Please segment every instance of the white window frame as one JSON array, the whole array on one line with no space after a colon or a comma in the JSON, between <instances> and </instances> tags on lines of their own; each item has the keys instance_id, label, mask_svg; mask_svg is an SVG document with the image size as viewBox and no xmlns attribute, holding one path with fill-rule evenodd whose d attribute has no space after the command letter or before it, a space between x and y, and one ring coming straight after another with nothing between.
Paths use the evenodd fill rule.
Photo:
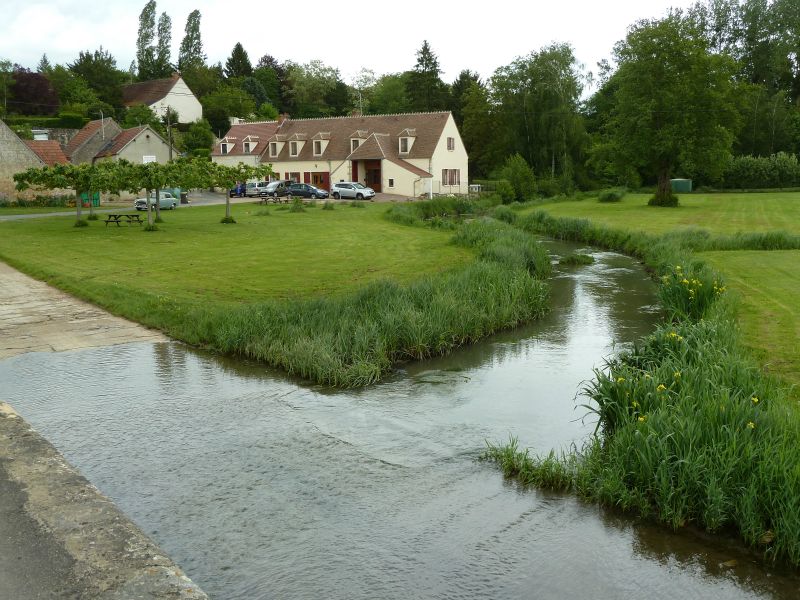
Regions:
<instances>
[{"instance_id":1,"label":"white window frame","mask_svg":"<svg viewBox=\"0 0 800 600\"><path fill-rule=\"evenodd\" d=\"M322 141L320 140L313 140L313 155L315 156L319 156L323 153L322 146Z\"/></svg>"},{"instance_id":2,"label":"white window frame","mask_svg":"<svg viewBox=\"0 0 800 600\"><path fill-rule=\"evenodd\" d=\"M226 155L227 155L229 150L228 148L228 144L224 142L220 143L220 148L221 154Z\"/></svg>"},{"instance_id":3,"label":"white window frame","mask_svg":"<svg viewBox=\"0 0 800 600\"><path fill-rule=\"evenodd\" d=\"M450 151L454 151L455 149L455 138L453 137L447 137L447 150Z\"/></svg>"},{"instance_id":4,"label":"white window frame","mask_svg":"<svg viewBox=\"0 0 800 600\"><path fill-rule=\"evenodd\" d=\"M270 157L276 157L278 154L278 144L275 142L270 142L269 147L269 153Z\"/></svg>"},{"instance_id":5,"label":"white window frame","mask_svg":"<svg viewBox=\"0 0 800 600\"><path fill-rule=\"evenodd\" d=\"M394 178L389 178L388 181L388 188L394 188Z\"/></svg>"},{"instance_id":6,"label":"white window frame","mask_svg":"<svg viewBox=\"0 0 800 600\"><path fill-rule=\"evenodd\" d=\"M243 149L244 153L251 153L251 142L243 142Z\"/></svg>"},{"instance_id":7,"label":"white window frame","mask_svg":"<svg viewBox=\"0 0 800 600\"><path fill-rule=\"evenodd\" d=\"M410 138L406 137L400 137L399 140L399 146L398 150L400 154L408 154L410 150ZM405 142L405 149L402 148Z\"/></svg>"},{"instance_id":8,"label":"white window frame","mask_svg":"<svg viewBox=\"0 0 800 600\"><path fill-rule=\"evenodd\" d=\"M441 184L444 186L460 186L460 169L442 169L442 179Z\"/></svg>"},{"instance_id":9,"label":"white window frame","mask_svg":"<svg viewBox=\"0 0 800 600\"><path fill-rule=\"evenodd\" d=\"M290 144L289 153L291 157L297 157L299 153L299 151L298 142L294 141L291 141Z\"/></svg>"},{"instance_id":10,"label":"white window frame","mask_svg":"<svg viewBox=\"0 0 800 600\"><path fill-rule=\"evenodd\" d=\"M351 138L351 153L355 151L360 145L361 144L361 140L357 138Z\"/></svg>"}]
</instances>

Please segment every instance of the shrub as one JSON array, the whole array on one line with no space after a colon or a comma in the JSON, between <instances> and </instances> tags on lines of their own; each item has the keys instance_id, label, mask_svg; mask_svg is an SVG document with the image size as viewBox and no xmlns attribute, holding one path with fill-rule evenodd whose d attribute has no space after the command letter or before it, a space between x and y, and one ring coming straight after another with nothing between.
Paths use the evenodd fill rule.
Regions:
<instances>
[{"instance_id":1,"label":"shrub","mask_svg":"<svg viewBox=\"0 0 800 600\"><path fill-rule=\"evenodd\" d=\"M651 206L670 207L677 207L679 203L678 196L676 195L670 190L669 192L663 195L656 194L650 198L647 204Z\"/></svg>"},{"instance_id":2,"label":"shrub","mask_svg":"<svg viewBox=\"0 0 800 600\"><path fill-rule=\"evenodd\" d=\"M613 189L602 190L597 197L599 202L617 202L621 201L626 194L626 190L623 188L617 188Z\"/></svg>"},{"instance_id":3,"label":"shrub","mask_svg":"<svg viewBox=\"0 0 800 600\"><path fill-rule=\"evenodd\" d=\"M223 224L233 224L237 223L233 216L227 216L223 218L219 221Z\"/></svg>"},{"instance_id":4,"label":"shrub","mask_svg":"<svg viewBox=\"0 0 800 600\"><path fill-rule=\"evenodd\" d=\"M332 202L328 201L326 201L323 205L322 209L325 210L334 210L334 205Z\"/></svg>"},{"instance_id":5,"label":"shrub","mask_svg":"<svg viewBox=\"0 0 800 600\"><path fill-rule=\"evenodd\" d=\"M517 218L517 214L507 205L501 205L494 208L490 213L492 217L501 221L511 224L515 222Z\"/></svg>"},{"instance_id":6,"label":"shrub","mask_svg":"<svg viewBox=\"0 0 800 600\"><path fill-rule=\"evenodd\" d=\"M289 212L293 213L297 213L306 212L301 199L299 198L294 198L289 208Z\"/></svg>"},{"instance_id":7,"label":"shrub","mask_svg":"<svg viewBox=\"0 0 800 600\"><path fill-rule=\"evenodd\" d=\"M518 153L506 158L505 164L498 171L499 178L506 180L510 183L514 191L514 199L520 201L524 201L534 196L536 192L536 181L533 169L528 164L526 160Z\"/></svg>"},{"instance_id":8,"label":"shrub","mask_svg":"<svg viewBox=\"0 0 800 600\"><path fill-rule=\"evenodd\" d=\"M516 194L513 185L509 182L505 180L497 181L496 191L497 195L501 198L503 204L507 204L513 202L516 198Z\"/></svg>"}]
</instances>

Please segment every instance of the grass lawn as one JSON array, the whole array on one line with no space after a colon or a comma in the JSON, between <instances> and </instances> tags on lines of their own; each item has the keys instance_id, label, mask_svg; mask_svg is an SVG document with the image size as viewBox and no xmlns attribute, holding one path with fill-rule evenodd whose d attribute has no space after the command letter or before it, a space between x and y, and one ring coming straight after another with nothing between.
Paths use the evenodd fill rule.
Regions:
<instances>
[{"instance_id":1,"label":"grass lawn","mask_svg":"<svg viewBox=\"0 0 800 600\"><path fill-rule=\"evenodd\" d=\"M31 214L41 214L67 212L75 213L76 209L73 207L4 207L0 209L0 217L5 216ZM86 208L84 217L88 214L88 208Z\"/></svg>"},{"instance_id":2,"label":"grass lawn","mask_svg":"<svg viewBox=\"0 0 800 600\"><path fill-rule=\"evenodd\" d=\"M382 219L383 206L371 205L361 209L338 205L333 212L311 207L301 214L269 208L268 216L257 216L265 208L249 205L232 207L237 225L221 225L224 207L188 207L162 213L165 221L157 232L146 233L139 226L106 227L102 220L92 222L88 228L73 228L74 217L58 217L0 223L0 258L44 280L54 277L90 287L120 286L150 292L180 301L249 302L275 298L320 296L350 290L372 280L386 277L402 283L423 275L457 266L471 260L472 253L449 243L452 234L423 228L406 228Z\"/></svg>"},{"instance_id":3,"label":"grass lawn","mask_svg":"<svg viewBox=\"0 0 800 600\"><path fill-rule=\"evenodd\" d=\"M772 372L780 374L790 382L800 386L800 251L729 251L700 253L698 256L706 260L726 277L727 286L741 296L741 304L738 316L745 344L754 350L755 355Z\"/></svg>"},{"instance_id":4,"label":"grass lawn","mask_svg":"<svg viewBox=\"0 0 800 600\"><path fill-rule=\"evenodd\" d=\"M790 382L800 384L800 352L797 341L800 331L800 251L733 251L698 253L724 276L729 289L741 296L740 320L745 341L764 365ZM593 199L546 204L539 207L555 217L585 218L608 227L660 234L689 227L708 229L713 235L728 235L740 232L763 232L781 230L800 235L800 192L783 193L701 194L681 195L679 208L660 208L647 206L648 195L630 193L619 203L601 203Z\"/></svg>"},{"instance_id":5,"label":"grass lawn","mask_svg":"<svg viewBox=\"0 0 800 600\"><path fill-rule=\"evenodd\" d=\"M680 206L673 208L650 207L646 204L651 195L643 194L628 194L618 203L601 203L594 199L546 204L540 207L554 216L584 218L613 227L659 233L683 228L694 227L706 229L713 233L726 235L741 232L758 232L782 230L800 235L800 193L796 192L781 193L760 193L686 194L679 196Z\"/></svg>"}]
</instances>

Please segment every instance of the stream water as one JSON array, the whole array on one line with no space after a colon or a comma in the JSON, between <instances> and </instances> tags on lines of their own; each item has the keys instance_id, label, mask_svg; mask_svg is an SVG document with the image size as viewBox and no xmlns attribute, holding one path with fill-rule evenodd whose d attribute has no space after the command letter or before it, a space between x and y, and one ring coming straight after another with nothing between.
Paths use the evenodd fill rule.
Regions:
<instances>
[{"instance_id":1,"label":"stream water","mask_svg":"<svg viewBox=\"0 0 800 600\"><path fill-rule=\"evenodd\" d=\"M767 568L731 542L705 539L633 520L566 496L525 489L504 480L494 465L477 460L487 440L495 442L518 436L521 445L542 453L583 443L595 425L576 393L608 354L652 330L658 318L654 286L640 266L625 256L594 251L595 265L561 270L552 281L552 312L542 320L439 359L404 366L387 381L360 391L338 391L305 385L258 365L202 353L178 343L139 343L57 354L32 353L0 362L1 395L176 560L214 599L442 598L797 598L800 582L793 574ZM556 256L575 248L551 242Z\"/></svg>"}]
</instances>

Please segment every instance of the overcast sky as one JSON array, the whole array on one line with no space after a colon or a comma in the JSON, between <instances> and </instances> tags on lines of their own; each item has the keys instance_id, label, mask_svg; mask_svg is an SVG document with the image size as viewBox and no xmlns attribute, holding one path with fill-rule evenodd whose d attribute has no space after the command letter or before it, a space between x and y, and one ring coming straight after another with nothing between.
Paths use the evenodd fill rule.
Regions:
<instances>
[{"instance_id":1,"label":"overcast sky","mask_svg":"<svg viewBox=\"0 0 800 600\"><path fill-rule=\"evenodd\" d=\"M610 57L614 43L624 37L628 26L639 19L664 17L669 7L687 7L695 2L687 0L624 0L605 3L597 0L558 0L545 2L408 0L403 2L345 3L304 0L283 3L246 0L157 0L157 13L167 12L173 23L173 60L177 60L177 49L183 37L187 15L194 9L201 10L201 35L209 63L224 62L237 40L242 43L253 64L264 54L303 63L316 59L338 69L347 83L361 67L373 69L378 75L413 68L416 52L426 38L439 58L444 80L450 83L463 68L476 71L486 79L497 68L552 42L569 42L586 70L595 71L597 61ZM101 45L113 54L120 69L127 70L134 57L139 17L145 0L0 0L0 57L33 69L45 52L52 64L72 62L81 50L94 50Z\"/></svg>"}]
</instances>

